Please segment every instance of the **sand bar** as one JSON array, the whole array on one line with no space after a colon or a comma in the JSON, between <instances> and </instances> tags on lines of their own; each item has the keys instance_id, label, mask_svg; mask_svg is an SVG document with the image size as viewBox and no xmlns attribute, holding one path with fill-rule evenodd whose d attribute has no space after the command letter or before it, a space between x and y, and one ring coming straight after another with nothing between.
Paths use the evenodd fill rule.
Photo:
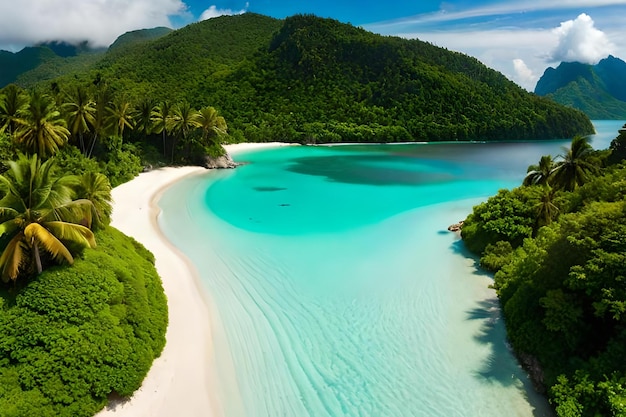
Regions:
<instances>
[{"instance_id":1,"label":"sand bar","mask_svg":"<svg viewBox=\"0 0 626 417\"><path fill-rule=\"evenodd\" d=\"M161 193L169 186L186 176L207 173L206 169L199 167L172 168L168 167L141 174L130 182L120 185L113 190L113 208L112 225L140 242L155 255L157 270L162 279L164 289L168 299L169 323L166 335L166 345L160 357L156 359L141 387L130 399L123 401L114 401L96 415L100 417L116 416L141 417L169 417L173 416L198 417L223 417L220 399L215 393L219 392L217 376L214 371L211 331L215 318L209 296L204 293L194 268L179 251L168 242L160 231L156 220L159 210L156 204ZM244 151L287 145L280 143L244 143L224 146L231 155Z\"/></svg>"}]
</instances>

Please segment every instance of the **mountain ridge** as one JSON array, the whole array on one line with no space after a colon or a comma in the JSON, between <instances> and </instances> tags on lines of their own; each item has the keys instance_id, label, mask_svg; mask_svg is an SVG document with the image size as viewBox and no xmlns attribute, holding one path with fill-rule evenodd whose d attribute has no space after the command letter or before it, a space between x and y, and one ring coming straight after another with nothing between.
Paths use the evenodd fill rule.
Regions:
<instances>
[{"instance_id":1,"label":"mountain ridge","mask_svg":"<svg viewBox=\"0 0 626 417\"><path fill-rule=\"evenodd\" d=\"M0 50L0 88L12 83L16 83L24 87L28 87L45 80L60 76L64 73L93 67L110 49L117 51L156 39L169 33L172 29L164 27L154 27L156 28L143 29L126 32L122 34L107 48L92 48L87 41L76 43L71 43L60 40L41 42L32 46L28 46L15 53L7 51Z\"/></svg>"},{"instance_id":2,"label":"mountain ridge","mask_svg":"<svg viewBox=\"0 0 626 417\"><path fill-rule=\"evenodd\" d=\"M626 119L626 62L609 54L609 56L594 65L575 62L563 62L556 68L547 68L535 87L535 94L549 97L561 104L581 110L592 119Z\"/></svg>"},{"instance_id":3,"label":"mountain ridge","mask_svg":"<svg viewBox=\"0 0 626 417\"><path fill-rule=\"evenodd\" d=\"M296 15L282 20L251 13L240 15L219 17L189 25L160 37L123 48L111 48L95 64L39 84L40 88L60 87L67 90L77 85L92 86L103 82L130 102L151 101L187 102L195 108L212 105L225 117L235 140L262 141L288 141L305 143L350 141L355 142L506 140L565 138L594 132L591 123L583 114L527 92L498 72L485 66L475 58L421 41L378 35L352 25L310 15Z\"/></svg>"}]
</instances>

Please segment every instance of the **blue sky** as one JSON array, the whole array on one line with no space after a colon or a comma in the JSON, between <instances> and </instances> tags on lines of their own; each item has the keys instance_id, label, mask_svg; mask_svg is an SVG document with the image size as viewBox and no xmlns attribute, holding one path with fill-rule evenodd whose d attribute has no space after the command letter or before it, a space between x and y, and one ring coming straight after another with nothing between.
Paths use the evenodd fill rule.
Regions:
<instances>
[{"instance_id":1,"label":"blue sky","mask_svg":"<svg viewBox=\"0 0 626 417\"><path fill-rule=\"evenodd\" d=\"M562 60L594 63L610 54L626 60L626 26L622 17L626 14L626 0L477 0L422 1L418 0L383 1L329 0L304 1L300 0L21 0L18 8L13 1L0 1L0 49L15 51L37 42L60 39L71 41L89 40L94 45L107 46L125 31L158 26L179 27L192 22L226 14L236 14L248 11L281 18L298 13L311 13L353 24L377 33L421 39L446 48L474 56L487 65L498 70L528 90L532 90L538 78L548 66L556 66Z\"/></svg>"}]
</instances>

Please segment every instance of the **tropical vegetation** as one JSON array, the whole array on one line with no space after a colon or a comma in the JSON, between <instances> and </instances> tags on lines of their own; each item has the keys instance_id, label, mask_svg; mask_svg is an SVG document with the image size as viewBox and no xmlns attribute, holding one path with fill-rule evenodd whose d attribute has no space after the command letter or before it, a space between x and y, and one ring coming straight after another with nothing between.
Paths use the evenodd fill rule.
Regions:
<instances>
[{"instance_id":1,"label":"tropical vegetation","mask_svg":"<svg viewBox=\"0 0 626 417\"><path fill-rule=\"evenodd\" d=\"M42 272L47 255L52 261L73 263L74 259L68 247L68 243L74 243L78 248L95 247L95 240L91 228L92 210L93 204L87 199L73 199L73 183L76 178L69 176L55 176L52 158L42 163L35 153L32 157L20 156L19 161L9 161L9 169L5 174L0 176L0 191L4 195L0 201L0 238L7 242L2 245L3 251L0 260L1 277L4 281L15 280L22 275ZM104 203L110 202L110 195L104 197Z\"/></svg>"},{"instance_id":2,"label":"tropical vegetation","mask_svg":"<svg viewBox=\"0 0 626 417\"><path fill-rule=\"evenodd\" d=\"M170 104L167 100L159 103L147 96L135 103L130 101L125 94L116 91L103 81L99 81L94 84L71 84L66 87L56 84L49 93L44 93L39 89L30 92L12 84L0 90L0 132L9 143L6 148L11 160L16 157L12 150L32 154L36 153L43 158L54 156L61 170L72 172L84 171L99 172L107 176L113 186L126 182L143 170L144 166L159 164L204 164L206 155L220 155L224 153L221 143L230 140L226 120L213 106L204 106L198 110L185 101Z\"/></svg>"},{"instance_id":3,"label":"tropical vegetation","mask_svg":"<svg viewBox=\"0 0 626 417\"><path fill-rule=\"evenodd\" d=\"M160 37L111 49L87 70L75 71L52 80L40 81L35 85L47 91L62 88L72 92L77 85L107 84L112 91L125 93L123 99L137 107L147 98L158 103L189 103L190 107L198 109L210 104L228 121L229 132L233 140L254 142L275 141L307 143L338 142L387 142L570 138L577 134L593 134L592 125L583 113L525 91L502 75L469 56L443 49L422 41L380 36L335 20L299 15L280 20L250 13L221 17L193 24ZM183 136L172 136L174 142Z\"/></svg>"},{"instance_id":4,"label":"tropical vegetation","mask_svg":"<svg viewBox=\"0 0 626 417\"><path fill-rule=\"evenodd\" d=\"M623 358L626 353L626 277L624 273L626 258L626 168L624 148L626 125L607 151L594 151L584 137L574 138L570 148L556 158L543 156L537 166L531 166L522 186L511 190L503 190L475 208L463 225L462 236L467 247L480 255L480 265L495 273L494 285L501 303L509 339L521 361L527 368L539 388L545 390L558 416L626 416L626 369Z\"/></svg>"},{"instance_id":5,"label":"tropical vegetation","mask_svg":"<svg viewBox=\"0 0 626 417\"><path fill-rule=\"evenodd\" d=\"M164 347L167 322L167 310L166 299L154 266L154 256L136 241L108 226L94 233L99 246L76 257L72 266L52 266L29 280L0 288L0 416L5 417L83 417L92 416L106 405L111 397L128 397L140 386L154 358L158 356Z\"/></svg>"},{"instance_id":6,"label":"tropical vegetation","mask_svg":"<svg viewBox=\"0 0 626 417\"><path fill-rule=\"evenodd\" d=\"M73 86L46 93L39 89L27 91L11 84L0 91L0 220L0 416L91 416L105 405L111 396L130 396L138 387L163 347L167 320L167 305L152 255L139 244L109 226L111 215L111 186L127 181L142 170L154 135L159 146L161 136L153 133L153 114L158 106L143 109L143 116L120 94L116 94L105 85ZM217 146L226 132L226 123L213 108L207 107L202 112L189 108L189 114L195 122L185 132L190 138ZM168 152L177 162L195 152L203 155L203 148L181 141L189 150L172 146ZM165 138L169 140L174 133L174 115L166 117ZM141 130L141 136L132 136L133 129Z\"/></svg>"},{"instance_id":7,"label":"tropical vegetation","mask_svg":"<svg viewBox=\"0 0 626 417\"><path fill-rule=\"evenodd\" d=\"M351 142L391 142L423 140L483 140L568 137L593 131L589 120L581 113L530 94L472 58L419 41L380 36L328 19L302 15L282 20L251 14L207 20L175 31L160 30L143 40L141 33L111 48L103 58L60 77L31 84L29 90L11 83L0 90L0 178L0 272L4 282L0 290L0 416L88 416L103 407L110 395L128 396L136 389L163 347L167 315L165 299L150 252L111 227L111 188L131 179L143 169L166 164L205 164L208 156L221 156L224 141ZM587 203L588 184L600 171L591 168L618 157L623 141L608 158L591 151L581 138L560 159L546 160L535 170L541 173L518 191L502 192L499 214L487 202L484 221L467 221L467 243L487 253L502 272L525 242L557 227L562 217ZM615 309L610 298L604 311ZM618 191L604 186L607 195Z\"/></svg>"}]
</instances>

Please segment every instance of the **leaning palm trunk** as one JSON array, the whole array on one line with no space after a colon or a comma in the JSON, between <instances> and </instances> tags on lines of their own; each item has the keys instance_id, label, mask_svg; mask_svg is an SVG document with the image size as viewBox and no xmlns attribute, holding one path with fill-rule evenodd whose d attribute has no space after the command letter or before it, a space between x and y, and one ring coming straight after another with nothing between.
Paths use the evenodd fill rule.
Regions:
<instances>
[{"instance_id":1,"label":"leaning palm trunk","mask_svg":"<svg viewBox=\"0 0 626 417\"><path fill-rule=\"evenodd\" d=\"M33 247L33 255L35 263L36 264L37 274L41 274L42 270L43 271L41 259L39 251L39 247L37 242L33 239L32 245Z\"/></svg>"}]
</instances>

